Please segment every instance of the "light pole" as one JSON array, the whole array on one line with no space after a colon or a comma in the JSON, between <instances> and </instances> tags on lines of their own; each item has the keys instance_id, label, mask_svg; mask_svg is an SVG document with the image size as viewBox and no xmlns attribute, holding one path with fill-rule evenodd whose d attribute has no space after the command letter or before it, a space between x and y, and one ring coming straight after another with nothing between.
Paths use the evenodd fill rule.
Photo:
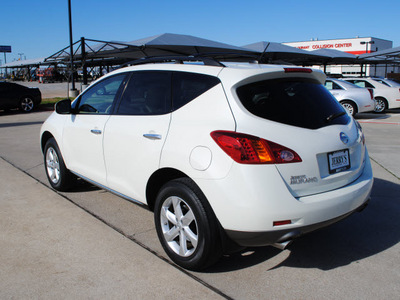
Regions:
<instances>
[{"instance_id":1,"label":"light pole","mask_svg":"<svg viewBox=\"0 0 400 300\"><path fill-rule=\"evenodd\" d=\"M372 41L360 41L360 44L363 45L365 44L366 46L366 50L365 52L367 55L368 51L368 44L372 44L370 45L374 44L376 42ZM362 66L364 65L361 65L361 77L363 74L363 68ZM367 66L365 66L365 76L367 72ZM372 52L372 47L371 45L371 49L370 51Z\"/></svg>"},{"instance_id":2,"label":"light pole","mask_svg":"<svg viewBox=\"0 0 400 300\"><path fill-rule=\"evenodd\" d=\"M74 74L73 55L73 45L72 30L72 26L71 7L71 0L68 0L68 4L69 20L69 31L70 51L70 59L71 79L71 89L70 93L72 97L74 97L78 95L76 88L75 90Z\"/></svg>"}]
</instances>

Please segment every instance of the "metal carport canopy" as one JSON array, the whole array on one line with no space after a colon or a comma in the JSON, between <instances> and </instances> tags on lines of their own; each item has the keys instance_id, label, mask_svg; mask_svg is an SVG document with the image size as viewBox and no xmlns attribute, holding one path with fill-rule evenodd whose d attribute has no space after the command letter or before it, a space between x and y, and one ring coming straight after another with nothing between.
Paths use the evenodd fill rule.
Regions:
<instances>
[{"instance_id":1,"label":"metal carport canopy","mask_svg":"<svg viewBox=\"0 0 400 300\"><path fill-rule=\"evenodd\" d=\"M372 58L380 60L385 60L390 63L391 62L400 62L400 47L394 47L396 48L392 48L379 51L376 52L363 54L359 56L359 59L370 59Z\"/></svg>"},{"instance_id":2,"label":"metal carport canopy","mask_svg":"<svg viewBox=\"0 0 400 300\"><path fill-rule=\"evenodd\" d=\"M201 53L213 53L230 52L246 54L259 54L258 52L231 45L187 35L166 33L128 42L110 42L88 39L83 39L85 47L84 54L82 58L82 40L73 44L79 46L74 52L74 60L79 64L83 58L86 65L104 62L117 65L129 61L146 57L177 55L191 55ZM64 61L69 59L68 47L67 47L47 58L46 61ZM97 42L97 44L91 46L87 42Z\"/></svg>"},{"instance_id":3,"label":"metal carport canopy","mask_svg":"<svg viewBox=\"0 0 400 300\"><path fill-rule=\"evenodd\" d=\"M357 60L357 56L354 55L349 53L333 49L317 49L319 50L310 51L311 53L325 57L321 61L321 63L326 64L354 64L359 63Z\"/></svg>"},{"instance_id":4,"label":"metal carport canopy","mask_svg":"<svg viewBox=\"0 0 400 300\"><path fill-rule=\"evenodd\" d=\"M0 66L0 68L19 68L33 66L43 65L49 63L45 63L45 58L35 58L37 59L21 60L15 61L4 64Z\"/></svg>"},{"instance_id":5,"label":"metal carport canopy","mask_svg":"<svg viewBox=\"0 0 400 300\"><path fill-rule=\"evenodd\" d=\"M300 65L309 65L315 62L321 61L324 57L317 54L312 53L308 51L302 50L295 47L288 46L283 44L274 42L261 41L259 42L243 46L243 48L258 52L261 54L264 59L270 63L290 63Z\"/></svg>"}]
</instances>

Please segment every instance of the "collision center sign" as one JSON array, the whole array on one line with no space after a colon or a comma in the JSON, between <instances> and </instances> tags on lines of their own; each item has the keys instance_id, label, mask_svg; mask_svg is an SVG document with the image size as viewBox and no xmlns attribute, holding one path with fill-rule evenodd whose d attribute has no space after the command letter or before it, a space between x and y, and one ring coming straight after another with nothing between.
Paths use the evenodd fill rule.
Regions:
<instances>
[{"instance_id":1,"label":"collision center sign","mask_svg":"<svg viewBox=\"0 0 400 300\"><path fill-rule=\"evenodd\" d=\"M304 50L308 50L327 49L336 49L349 48L353 47L352 43L328 43L324 44L318 44L310 45L298 46L297 48Z\"/></svg>"},{"instance_id":2,"label":"collision center sign","mask_svg":"<svg viewBox=\"0 0 400 300\"><path fill-rule=\"evenodd\" d=\"M11 46L0 46L0 52L9 53L13 52L11 50Z\"/></svg>"},{"instance_id":3,"label":"collision center sign","mask_svg":"<svg viewBox=\"0 0 400 300\"><path fill-rule=\"evenodd\" d=\"M369 37L365 38L355 38L343 39L321 40L313 40L309 41L297 42L283 43L283 44L294 47L304 50L308 51L312 51L321 49L325 49L336 50L345 52L357 55L365 53L370 53L373 51L377 51L377 49L386 49L392 47L392 42L390 41Z\"/></svg>"}]
</instances>

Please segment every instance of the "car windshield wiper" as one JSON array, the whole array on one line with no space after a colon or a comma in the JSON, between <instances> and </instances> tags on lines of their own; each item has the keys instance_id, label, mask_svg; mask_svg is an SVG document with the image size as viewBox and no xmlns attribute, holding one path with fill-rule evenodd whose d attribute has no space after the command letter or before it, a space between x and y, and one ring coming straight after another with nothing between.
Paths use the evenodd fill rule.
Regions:
<instances>
[{"instance_id":1,"label":"car windshield wiper","mask_svg":"<svg viewBox=\"0 0 400 300\"><path fill-rule=\"evenodd\" d=\"M337 118L346 114L347 113L343 111L339 113L332 114L326 118L326 122L329 122Z\"/></svg>"}]
</instances>

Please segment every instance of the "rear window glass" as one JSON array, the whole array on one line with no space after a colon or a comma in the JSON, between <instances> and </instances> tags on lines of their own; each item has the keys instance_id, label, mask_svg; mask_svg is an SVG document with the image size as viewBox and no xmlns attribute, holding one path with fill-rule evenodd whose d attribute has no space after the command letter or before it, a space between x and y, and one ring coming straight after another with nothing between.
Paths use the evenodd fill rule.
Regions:
<instances>
[{"instance_id":1,"label":"rear window glass","mask_svg":"<svg viewBox=\"0 0 400 300\"><path fill-rule=\"evenodd\" d=\"M311 79L297 78L286 78L284 79L266 80L242 86L237 89L237 93L240 100L246 109L253 114L259 117L289 125L311 129L317 129L326 126L336 124L347 124L351 118L347 115L342 107L324 86L317 81Z\"/></svg>"}]
</instances>

